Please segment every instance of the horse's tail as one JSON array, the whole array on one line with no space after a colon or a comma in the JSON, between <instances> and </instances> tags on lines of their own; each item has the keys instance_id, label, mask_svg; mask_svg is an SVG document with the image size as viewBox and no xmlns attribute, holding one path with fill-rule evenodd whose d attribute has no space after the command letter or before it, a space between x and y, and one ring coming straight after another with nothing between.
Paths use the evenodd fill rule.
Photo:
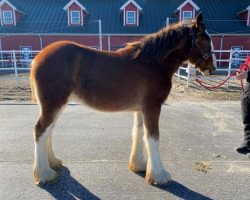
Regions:
<instances>
[{"instance_id":1,"label":"horse's tail","mask_svg":"<svg viewBox=\"0 0 250 200\"><path fill-rule=\"evenodd\" d=\"M31 91L31 95L32 103L36 103L37 101L35 91L36 93L35 88L35 84L34 86L35 82L34 84L35 79L34 81L33 67L31 62L30 69L30 81Z\"/></svg>"},{"instance_id":2,"label":"horse's tail","mask_svg":"<svg viewBox=\"0 0 250 200\"><path fill-rule=\"evenodd\" d=\"M37 101L36 97L35 92L34 84L32 79L30 79L31 91L31 95L32 103L36 103Z\"/></svg>"}]
</instances>

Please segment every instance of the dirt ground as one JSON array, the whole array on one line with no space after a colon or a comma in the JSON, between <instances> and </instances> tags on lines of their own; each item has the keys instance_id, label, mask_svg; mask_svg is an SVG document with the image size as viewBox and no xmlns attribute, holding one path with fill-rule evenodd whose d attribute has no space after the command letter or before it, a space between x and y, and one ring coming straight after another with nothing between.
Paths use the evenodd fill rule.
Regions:
<instances>
[{"instance_id":1,"label":"dirt ground","mask_svg":"<svg viewBox=\"0 0 250 200\"><path fill-rule=\"evenodd\" d=\"M216 90L210 91L203 88L193 81L187 88L187 81L179 79L177 77L173 77L173 86L170 94L168 98L167 102L170 103L185 101L196 101L194 102L201 101L240 101L241 88L239 84L235 85L236 84L230 84L233 86L228 87L224 86ZM0 102L7 101L31 101L31 91L29 82L28 73L24 73L19 75L19 79L17 83L17 88L15 79L10 79L14 75L0 75ZM210 84L217 85L218 83L205 82Z\"/></svg>"}]
</instances>

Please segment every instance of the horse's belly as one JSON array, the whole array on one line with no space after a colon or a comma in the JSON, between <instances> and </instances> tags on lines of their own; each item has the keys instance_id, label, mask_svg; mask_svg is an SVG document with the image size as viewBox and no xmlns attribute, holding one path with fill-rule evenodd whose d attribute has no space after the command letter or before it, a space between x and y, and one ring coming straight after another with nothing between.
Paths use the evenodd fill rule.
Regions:
<instances>
[{"instance_id":1,"label":"horse's belly","mask_svg":"<svg viewBox=\"0 0 250 200\"><path fill-rule=\"evenodd\" d=\"M86 90L82 89L80 93L75 91L74 95L76 100L81 102L84 104L88 105L88 106L101 111L135 111L140 109L140 102L136 96L132 97L131 95L121 94L119 91L118 93L113 91L111 92L100 90L93 90L91 91L87 89Z\"/></svg>"}]
</instances>

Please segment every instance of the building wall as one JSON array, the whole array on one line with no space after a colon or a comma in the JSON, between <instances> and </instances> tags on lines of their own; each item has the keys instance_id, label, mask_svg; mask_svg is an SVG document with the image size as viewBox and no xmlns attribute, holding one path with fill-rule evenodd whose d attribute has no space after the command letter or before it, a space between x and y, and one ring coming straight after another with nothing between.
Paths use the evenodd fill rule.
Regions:
<instances>
[{"instance_id":1,"label":"building wall","mask_svg":"<svg viewBox=\"0 0 250 200\"><path fill-rule=\"evenodd\" d=\"M54 42L64 40L72 41L80 44L96 48L100 49L99 48L99 36L51 36L47 35L49 36L41 36L43 45L43 48L48 45ZM102 42L103 50L108 50L108 38L109 37L105 36L103 37L102 38Z\"/></svg>"},{"instance_id":2,"label":"building wall","mask_svg":"<svg viewBox=\"0 0 250 200\"><path fill-rule=\"evenodd\" d=\"M67 40L82 44L88 46L99 46L99 40L98 36L87 36L83 37L79 36L51 36L47 35L49 36L42 36L43 46L44 47L54 42L62 40Z\"/></svg>"},{"instance_id":3,"label":"building wall","mask_svg":"<svg viewBox=\"0 0 250 200\"><path fill-rule=\"evenodd\" d=\"M242 47L243 50L250 50L250 36L224 36L223 41L222 49L226 50L230 50L233 47ZM221 56L222 59L229 59L230 57L230 53L222 53ZM226 65L228 63L223 63L222 61L222 65Z\"/></svg>"},{"instance_id":4,"label":"building wall","mask_svg":"<svg viewBox=\"0 0 250 200\"><path fill-rule=\"evenodd\" d=\"M31 49L34 50L40 50L40 40L38 36L1 36L1 42L2 50L20 50L20 47L23 46L31 46Z\"/></svg>"},{"instance_id":5,"label":"building wall","mask_svg":"<svg viewBox=\"0 0 250 200\"><path fill-rule=\"evenodd\" d=\"M18 50L19 46L23 46L27 45L32 46L34 50L40 50L41 48L40 44L40 40L39 36L9 36L1 36L2 50L14 50L12 49ZM76 42L84 45L91 46L99 46L99 35L93 36L68 36L52 35L54 36L48 35L41 35L42 43L42 48L53 42L61 40L68 40ZM222 39L222 36L212 36L213 43L216 50L220 49L221 43L221 39L223 44L222 49L230 50L232 46L241 46L245 49L250 49L250 35L247 36L224 36ZM136 41L144 36L122 36L116 35L118 36L110 36L110 44L111 50L115 50L119 47L123 47L125 43ZM108 50L108 37L103 35L103 49Z\"/></svg>"},{"instance_id":6,"label":"building wall","mask_svg":"<svg viewBox=\"0 0 250 200\"><path fill-rule=\"evenodd\" d=\"M114 51L121 48L125 46L126 43L133 42L138 40L142 38L142 36L111 36L110 39L110 50L113 51Z\"/></svg>"},{"instance_id":7,"label":"building wall","mask_svg":"<svg viewBox=\"0 0 250 200\"><path fill-rule=\"evenodd\" d=\"M244 50L245 49L250 49L250 37L248 36L225 36L224 39L223 45L223 49L231 49L232 46L242 46Z\"/></svg>"},{"instance_id":8,"label":"building wall","mask_svg":"<svg viewBox=\"0 0 250 200\"><path fill-rule=\"evenodd\" d=\"M32 51L33 50L41 50L41 46L43 48L52 43L57 41L66 40L75 42L84 45L99 48L99 36L59 36L61 35L55 36L47 35L43 35L41 36L0 36L1 42L2 50L20 50L21 45L22 46L31 46ZM108 50L108 37L103 35L102 40L103 46L103 50Z\"/></svg>"}]
</instances>

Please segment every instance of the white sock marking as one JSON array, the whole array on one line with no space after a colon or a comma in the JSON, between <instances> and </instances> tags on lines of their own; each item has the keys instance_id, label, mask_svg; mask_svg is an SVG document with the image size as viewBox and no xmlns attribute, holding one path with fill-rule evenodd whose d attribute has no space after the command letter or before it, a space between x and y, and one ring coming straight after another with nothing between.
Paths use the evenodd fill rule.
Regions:
<instances>
[{"instance_id":1,"label":"white sock marking","mask_svg":"<svg viewBox=\"0 0 250 200\"><path fill-rule=\"evenodd\" d=\"M145 160L143 152L143 128L141 114L139 113L135 113L134 116L134 123L132 133L132 146L130 158L130 162L134 162L137 165L138 169L145 170L141 168L145 168Z\"/></svg>"},{"instance_id":2,"label":"white sock marking","mask_svg":"<svg viewBox=\"0 0 250 200\"><path fill-rule=\"evenodd\" d=\"M54 129L55 125L56 122L62 113L65 108L67 104L65 105L64 105L56 115L56 117L54 121L50 126L51 127L48 133L48 136L46 142L46 147L47 151L48 159L53 162L54 159L56 162L57 158L55 156L52 143L52 133Z\"/></svg>"},{"instance_id":3,"label":"white sock marking","mask_svg":"<svg viewBox=\"0 0 250 200\"><path fill-rule=\"evenodd\" d=\"M49 138L49 134L53 125L51 125L47 127L44 133L39 137L37 142L35 142L35 166L39 172L46 171L46 170L50 170L49 161L48 163L48 158L46 150L46 141L48 136Z\"/></svg>"},{"instance_id":4,"label":"white sock marking","mask_svg":"<svg viewBox=\"0 0 250 200\"><path fill-rule=\"evenodd\" d=\"M147 174L149 174L151 180L152 178L154 184L155 183L160 184L162 183L166 183L171 180L171 176L170 173L165 170L160 158L159 151L159 141L154 139L155 138L149 138L145 137L144 139L145 141L145 145L147 152L148 156L147 169Z\"/></svg>"},{"instance_id":5,"label":"white sock marking","mask_svg":"<svg viewBox=\"0 0 250 200\"><path fill-rule=\"evenodd\" d=\"M159 152L159 141L154 139L155 138L147 138L149 139L145 139L145 146L147 151L148 157L148 164L147 168L151 170L156 172L156 174L162 169L164 169L163 165L160 159Z\"/></svg>"}]
</instances>

